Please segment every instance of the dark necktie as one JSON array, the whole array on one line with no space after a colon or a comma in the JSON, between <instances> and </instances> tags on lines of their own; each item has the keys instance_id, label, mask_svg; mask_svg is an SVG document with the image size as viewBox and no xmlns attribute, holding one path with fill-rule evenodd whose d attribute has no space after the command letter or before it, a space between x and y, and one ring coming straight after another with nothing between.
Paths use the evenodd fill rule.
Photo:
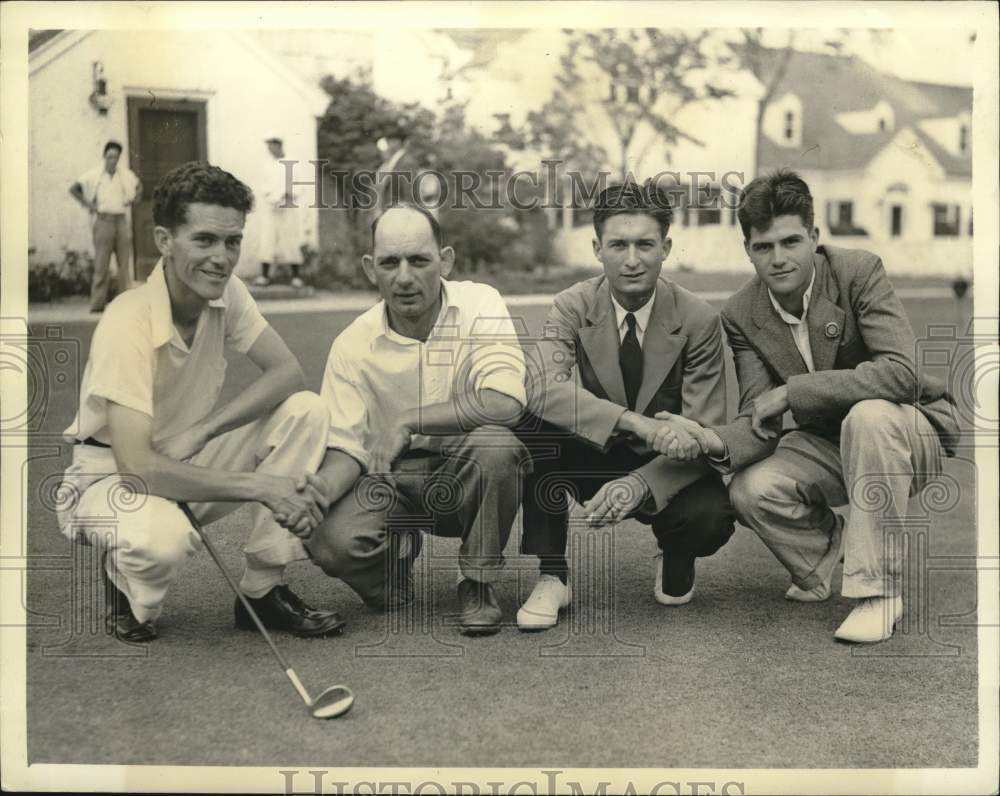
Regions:
<instances>
[{"instance_id":1,"label":"dark necktie","mask_svg":"<svg viewBox=\"0 0 1000 796\"><path fill-rule=\"evenodd\" d=\"M643 361L642 350L636 333L636 320L633 313L627 313L625 318L628 329L621 342L619 360L629 409L634 410L639 389L642 381Z\"/></svg>"}]
</instances>

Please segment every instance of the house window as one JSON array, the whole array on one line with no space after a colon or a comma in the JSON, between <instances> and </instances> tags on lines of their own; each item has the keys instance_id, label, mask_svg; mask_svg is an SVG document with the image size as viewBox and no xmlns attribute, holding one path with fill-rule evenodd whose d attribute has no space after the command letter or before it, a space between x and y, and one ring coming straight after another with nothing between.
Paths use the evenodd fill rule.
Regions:
<instances>
[{"instance_id":1,"label":"house window","mask_svg":"<svg viewBox=\"0 0 1000 796\"><path fill-rule=\"evenodd\" d=\"M933 235L936 237L953 237L959 235L960 225L960 209L958 205L951 205L936 203L932 205L933 217Z\"/></svg>"},{"instance_id":2,"label":"house window","mask_svg":"<svg viewBox=\"0 0 1000 796\"><path fill-rule=\"evenodd\" d=\"M793 141L795 137L795 115L793 111L786 111L784 114L784 139L787 141Z\"/></svg>"},{"instance_id":3,"label":"house window","mask_svg":"<svg viewBox=\"0 0 1000 796\"><path fill-rule=\"evenodd\" d=\"M885 118L879 118L878 123L878 128L880 132L885 132L886 128L886 122Z\"/></svg>"},{"instance_id":4,"label":"house window","mask_svg":"<svg viewBox=\"0 0 1000 796\"><path fill-rule=\"evenodd\" d=\"M969 213L968 230L968 234L971 238L973 235L973 212L971 207Z\"/></svg>"},{"instance_id":5,"label":"house window","mask_svg":"<svg viewBox=\"0 0 1000 796\"><path fill-rule=\"evenodd\" d=\"M856 225L853 218L853 201L848 201L827 202L827 223L831 235L867 235L867 231L863 228Z\"/></svg>"},{"instance_id":6,"label":"house window","mask_svg":"<svg viewBox=\"0 0 1000 796\"><path fill-rule=\"evenodd\" d=\"M967 153L968 143L968 125L962 124L959 129L959 152L963 154Z\"/></svg>"},{"instance_id":7,"label":"house window","mask_svg":"<svg viewBox=\"0 0 1000 796\"><path fill-rule=\"evenodd\" d=\"M903 214L903 207L900 205L894 205L891 207L890 230L891 237L898 237L902 234Z\"/></svg>"}]
</instances>

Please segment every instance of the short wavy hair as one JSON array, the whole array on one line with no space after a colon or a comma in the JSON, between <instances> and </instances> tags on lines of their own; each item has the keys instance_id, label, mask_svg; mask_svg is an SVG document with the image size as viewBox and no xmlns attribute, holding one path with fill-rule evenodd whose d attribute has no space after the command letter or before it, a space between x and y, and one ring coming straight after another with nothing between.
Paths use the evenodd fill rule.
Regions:
<instances>
[{"instance_id":1,"label":"short wavy hair","mask_svg":"<svg viewBox=\"0 0 1000 796\"><path fill-rule=\"evenodd\" d=\"M812 231L814 224L814 210L813 199L807 184L797 173L788 169L779 169L770 173L757 177L744 187L739 198L738 218L745 240L749 241L752 229L756 229L761 233L769 229L775 218L784 215L794 215L799 217L804 227Z\"/></svg>"},{"instance_id":2,"label":"short wavy hair","mask_svg":"<svg viewBox=\"0 0 1000 796\"><path fill-rule=\"evenodd\" d=\"M157 185L153 193L153 219L155 225L173 230L187 222L187 209L189 204L198 203L233 208L245 214L250 212L254 205L253 193L249 187L231 174L218 167L202 161L193 161L181 165L168 172Z\"/></svg>"},{"instance_id":3,"label":"short wavy hair","mask_svg":"<svg viewBox=\"0 0 1000 796\"><path fill-rule=\"evenodd\" d=\"M651 216L658 224L662 235L666 237L673 219L673 212L669 195L661 189L654 180L647 180L640 186L633 179L622 184L610 186L600 192L595 203L593 215L593 224L598 240L600 241L606 221L615 215L630 214L641 214Z\"/></svg>"}]
</instances>

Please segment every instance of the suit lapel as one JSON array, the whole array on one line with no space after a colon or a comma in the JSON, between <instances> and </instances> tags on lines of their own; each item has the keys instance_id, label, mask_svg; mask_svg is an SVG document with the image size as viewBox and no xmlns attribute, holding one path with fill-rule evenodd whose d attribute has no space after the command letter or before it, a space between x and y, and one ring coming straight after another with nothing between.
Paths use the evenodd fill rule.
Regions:
<instances>
[{"instance_id":1,"label":"suit lapel","mask_svg":"<svg viewBox=\"0 0 1000 796\"><path fill-rule=\"evenodd\" d=\"M764 359L769 362L784 380L796 375L807 373L808 369L797 348L788 325L780 318L771 303L766 285L759 280L753 308L753 321L759 331L751 342L758 350Z\"/></svg>"},{"instance_id":2,"label":"suit lapel","mask_svg":"<svg viewBox=\"0 0 1000 796\"><path fill-rule=\"evenodd\" d=\"M831 276L829 265L824 256L817 253L815 257L816 278L807 315L807 322L809 327L810 347L813 356L815 371L832 370L844 330L845 312L838 306L839 288Z\"/></svg>"},{"instance_id":3,"label":"suit lapel","mask_svg":"<svg viewBox=\"0 0 1000 796\"><path fill-rule=\"evenodd\" d=\"M671 286L660 279L648 326L643 337L643 379L637 397L635 411L643 413L669 373L683 349L686 339L683 335L674 334L680 325L673 292Z\"/></svg>"},{"instance_id":4,"label":"suit lapel","mask_svg":"<svg viewBox=\"0 0 1000 796\"><path fill-rule=\"evenodd\" d=\"M587 315L587 320L591 325L582 327L579 332L581 343L594 370L609 399L623 406L627 406L627 400L619 362L619 349L620 345L616 317L611 304L610 289L607 281L603 280L595 295L594 301Z\"/></svg>"}]
</instances>

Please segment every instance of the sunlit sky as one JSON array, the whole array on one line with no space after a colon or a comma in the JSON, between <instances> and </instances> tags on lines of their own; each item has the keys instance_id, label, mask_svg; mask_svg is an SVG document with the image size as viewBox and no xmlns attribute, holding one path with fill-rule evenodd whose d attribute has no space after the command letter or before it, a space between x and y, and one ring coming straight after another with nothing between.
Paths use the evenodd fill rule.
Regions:
<instances>
[{"instance_id":1,"label":"sunlit sky","mask_svg":"<svg viewBox=\"0 0 1000 796\"><path fill-rule=\"evenodd\" d=\"M974 46L970 41L970 31L943 28L935 30L912 29L874 32L856 30L848 33L842 31L796 30L795 47L802 49L818 49L824 40L838 37L845 42L844 51L856 54L881 70L909 79L931 82L971 86L973 81ZM787 32L774 31L767 34L769 44L782 47L787 41Z\"/></svg>"}]
</instances>

